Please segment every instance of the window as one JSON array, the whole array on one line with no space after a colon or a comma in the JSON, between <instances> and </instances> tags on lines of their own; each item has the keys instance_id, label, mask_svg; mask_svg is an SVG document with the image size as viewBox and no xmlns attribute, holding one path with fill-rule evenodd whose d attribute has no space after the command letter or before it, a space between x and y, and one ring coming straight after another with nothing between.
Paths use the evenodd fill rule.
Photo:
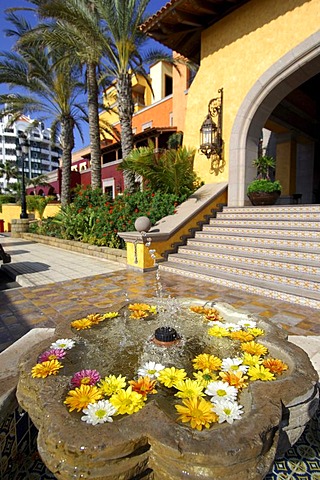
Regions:
<instances>
[{"instance_id":1,"label":"window","mask_svg":"<svg viewBox=\"0 0 320 480\"><path fill-rule=\"evenodd\" d=\"M167 75L165 75L165 90L164 95L167 96L172 94L173 92L173 81L171 76Z\"/></svg>"}]
</instances>

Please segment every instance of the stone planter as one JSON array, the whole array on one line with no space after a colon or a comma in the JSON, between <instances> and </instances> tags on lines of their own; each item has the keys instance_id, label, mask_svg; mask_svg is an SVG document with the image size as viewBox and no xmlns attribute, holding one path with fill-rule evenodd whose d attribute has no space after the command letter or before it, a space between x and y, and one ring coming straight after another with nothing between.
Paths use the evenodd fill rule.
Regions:
<instances>
[{"instance_id":1,"label":"stone planter","mask_svg":"<svg viewBox=\"0 0 320 480\"><path fill-rule=\"evenodd\" d=\"M248 194L248 197L253 205L255 206L268 205L274 205L279 197L281 193L280 191L275 191L273 192L253 192Z\"/></svg>"}]
</instances>

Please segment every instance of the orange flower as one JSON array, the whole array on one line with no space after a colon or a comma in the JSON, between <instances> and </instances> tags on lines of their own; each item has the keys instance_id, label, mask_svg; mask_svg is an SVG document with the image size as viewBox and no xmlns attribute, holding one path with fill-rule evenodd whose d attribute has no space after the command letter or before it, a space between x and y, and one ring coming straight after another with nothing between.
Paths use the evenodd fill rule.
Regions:
<instances>
[{"instance_id":1,"label":"orange flower","mask_svg":"<svg viewBox=\"0 0 320 480\"><path fill-rule=\"evenodd\" d=\"M280 375L284 371L288 369L288 365L285 364L285 363L278 359L272 358L268 358L270 359L266 359L262 362L263 366L267 368L272 372Z\"/></svg>"},{"instance_id":2,"label":"orange flower","mask_svg":"<svg viewBox=\"0 0 320 480\"><path fill-rule=\"evenodd\" d=\"M129 381L129 383L132 387L132 391L134 391L144 396L146 396L149 394L154 394L158 391L154 388L156 384L156 380L151 380L149 376L145 376L147 377L139 377L137 381L133 380Z\"/></svg>"},{"instance_id":3,"label":"orange flower","mask_svg":"<svg viewBox=\"0 0 320 480\"><path fill-rule=\"evenodd\" d=\"M89 314L86 318L94 325L96 325L102 321L103 319L102 315L101 315L97 313L95 314Z\"/></svg>"},{"instance_id":4,"label":"orange flower","mask_svg":"<svg viewBox=\"0 0 320 480\"><path fill-rule=\"evenodd\" d=\"M130 316L129 318L138 319L139 319L143 318L148 317L148 313L146 311L142 310L134 310Z\"/></svg>"},{"instance_id":5,"label":"orange flower","mask_svg":"<svg viewBox=\"0 0 320 480\"><path fill-rule=\"evenodd\" d=\"M246 342L241 344L241 348L244 352L249 353L253 355L265 355L268 351L268 349L263 345L259 343L252 341L248 342Z\"/></svg>"},{"instance_id":6,"label":"orange flower","mask_svg":"<svg viewBox=\"0 0 320 480\"><path fill-rule=\"evenodd\" d=\"M231 372L227 371L229 372L220 372L219 374L223 381L227 382L230 386L233 386L240 390L247 387L248 385L246 381L247 379L248 381L248 376L244 375L243 372L239 371L235 372L236 373Z\"/></svg>"},{"instance_id":7,"label":"orange flower","mask_svg":"<svg viewBox=\"0 0 320 480\"><path fill-rule=\"evenodd\" d=\"M254 338L255 337L251 334L245 331L239 330L241 331L235 331L230 333L230 338L234 340L238 340L241 342L248 342L253 340Z\"/></svg>"}]
</instances>

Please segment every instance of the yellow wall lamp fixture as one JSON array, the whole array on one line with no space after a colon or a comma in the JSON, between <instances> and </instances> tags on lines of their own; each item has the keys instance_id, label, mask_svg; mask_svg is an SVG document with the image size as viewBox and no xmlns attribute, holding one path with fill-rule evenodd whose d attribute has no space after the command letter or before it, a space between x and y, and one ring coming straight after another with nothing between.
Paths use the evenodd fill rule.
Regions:
<instances>
[{"instance_id":1,"label":"yellow wall lamp fixture","mask_svg":"<svg viewBox=\"0 0 320 480\"><path fill-rule=\"evenodd\" d=\"M211 159L211 172L217 174L222 171L225 163L223 159L223 149L222 126L223 102L223 88L218 90L219 96L210 100L208 107L208 113L200 129L200 144L199 151L209 159Z\"/></svg>"}]
</instances>

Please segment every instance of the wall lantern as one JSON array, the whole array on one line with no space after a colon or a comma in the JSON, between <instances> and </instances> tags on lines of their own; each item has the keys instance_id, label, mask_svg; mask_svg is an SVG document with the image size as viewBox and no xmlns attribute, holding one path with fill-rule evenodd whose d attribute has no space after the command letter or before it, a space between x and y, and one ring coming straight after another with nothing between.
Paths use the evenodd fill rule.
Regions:
<instances>
[{"instance_id":1,"label":"wall lantern","mask_svg":"<svg viewBox=\"0 0 320 480\"><path fill-rule=\"evenodd\" d=\"M223 88L218 90L219 96L211 100L208 105L208 113L200 129L200 146L199 151L205 155L209 159L214 156L217 160L222 160L223 152L222 125L223 101Z\"/></svg>"}]
</instances>

